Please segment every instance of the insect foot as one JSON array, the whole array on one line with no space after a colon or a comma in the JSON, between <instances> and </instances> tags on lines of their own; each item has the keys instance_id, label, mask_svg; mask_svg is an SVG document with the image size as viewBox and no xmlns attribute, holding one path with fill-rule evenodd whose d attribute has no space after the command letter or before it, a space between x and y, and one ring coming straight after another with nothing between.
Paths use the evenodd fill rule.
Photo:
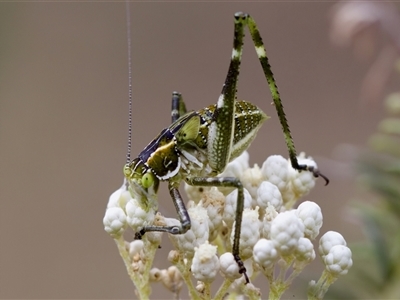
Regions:
<instances>
[{"instance_id":1,"label":"insect foot","mask_svg":"<svg viewBox=\"0 0 400 300\"><path fill-rule=\"evenodd\" d=\"M242 295L250 299L280 299L300 273L319 255L325 267L320 279L309 282L308 293L309 298L321 299L333 282L348 272L352 264L351 250L346 246L346 241L339 233L331 231L325 233L319 241L319 247L313 248L318 239L323 222L323 214L318 204L311 201L304 201L295 209L299 200L312 190L317 180L312 172L298 171L292 167L290 160L278 155L269 156L261 165L249 166L249 153L245 152L228 164L216 180L234 177L243 184L243 209L237 255L232 251L238 224L237 211L239 189L225 186L185 187L188 199L187 211L191 226L185 233L181 232L181 219L166 217L150 206L141 207L141 202L123 186L111 195L103 221L105 230L114 239L129 275L137 290L137 294L140 299L150 299L150 283L157 284L161 283L171 294L168 298L179 298L181 293L188 293L191 299L222 299L229 294L236 296ZM160 270L154 263L155 255L167 256L159 250L162 234L167 234L174 248L168 255L169 267ZM302 153L297 158L299 162L317 169L317 165L313 159ZM217 283L219 275L224 279L217 293L212 295L211 285ZM257 276L263 277L265 283L258 287L248 281L254 282ZM132 241L132 234L124 233L131 230L137 234ZM166 228L163 232L144 230ZM193 278L198 282L193 285Z\"/></svg>"}]
</instances>

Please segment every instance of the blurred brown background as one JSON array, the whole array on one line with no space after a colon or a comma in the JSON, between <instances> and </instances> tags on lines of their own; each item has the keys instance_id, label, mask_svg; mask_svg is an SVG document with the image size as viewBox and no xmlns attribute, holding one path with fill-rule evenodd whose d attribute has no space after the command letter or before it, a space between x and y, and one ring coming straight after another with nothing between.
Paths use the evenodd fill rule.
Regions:
<instances>
[{"instance_id":1,"label":"blurred brown background","mask_svg":"<svg viewBox=\"0 0 400 300\"><path fill-rule=\"evenodd\" d=\"M112 239L104 232L102 221L109 195L121 185L127 140L127 91L128 81L125 3L0 3L0 149L1 153L0 262L0 298L133 298L134 290ZM226 74L231 53L234 11L244 11L253 15L261 31L280 90L298 151L304 151L316 158L320 168L332 181L326 188L321 180L308 199L319 203L324 213L324 231L337 229L349 241L359 238L361 233L348 210L348 204L354 192L352 176L346 164L335 163L335 150L342 142L363 145L381 117L380 105L362 109L358 101L361 81L369 65L356 62L350 51L336 48L329 42L329 13L333 2L199 3L135 3L131 3L133 74L133 155L139 152L170 120L170 98L173 90L182 92L189 109L197 109L217 101ZM287 154L276 113L270 105L271 98L251 41L247 35L239 87L239 98L254 102L272 117L263 127L250 150L251 162L261 164L269 154ZM162 186L161 209L166 215L175 216L169 197ZM156 263L157 267L165 267L169 240L165 239ZM159 284L154 289L154 298L169 298L168 294ZM316 266L318 277L323 266L317 261Z\"/></svg>"}]
</instances>

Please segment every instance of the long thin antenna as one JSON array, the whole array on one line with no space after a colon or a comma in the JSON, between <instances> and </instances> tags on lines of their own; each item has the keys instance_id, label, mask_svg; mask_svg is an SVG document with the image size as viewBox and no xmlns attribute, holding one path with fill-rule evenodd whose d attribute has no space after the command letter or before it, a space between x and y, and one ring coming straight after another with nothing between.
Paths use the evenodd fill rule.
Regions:
<instances>
[{"instance_id":1,"label":"long thin antenna","mask_svg":"<svg viewBox=\"0 0 400 300\"><path fill-rule=\"evenodd\" d=\"M127 0L126 3L127 36L128 50L128 82L129 90L128 94L129 99L128 118L128 143L127 147L126 164L130 163L131 159L132 137L132 68L131 45L131 30L130 9L129 0Z\"/></svg>"}]
</instances>

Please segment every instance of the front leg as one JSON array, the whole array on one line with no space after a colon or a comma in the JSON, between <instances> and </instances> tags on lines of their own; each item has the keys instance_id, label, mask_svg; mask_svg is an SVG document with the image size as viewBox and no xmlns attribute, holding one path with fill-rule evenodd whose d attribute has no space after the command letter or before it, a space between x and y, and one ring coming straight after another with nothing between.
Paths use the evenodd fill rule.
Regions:
<instances>
[{"instance_id":1,"label":"front leg","mask_svg":"<svg viewBox=\"0 0 400 300\"><path fill-rule=\"evenodd\" d=\"M240 257L239 253L240 239L242 219L242 215L244 208L244 197L243 186L241 182L238 178L232 177L192 177L186 179L187 184L194 186L205 186L226 187L230 187L237 188L238 192L237 197L236 216L234 232L234 239L232 249L232 254L235 260L239 267L239 273L245 276L246 283L250 282L248 277L246 273L246 269L243 262Z\"/></svg>"},{"instance_id":2,"label":"front leg","mask_svg":"<svg viewBox=\"0 0 400 300\"><path fill-rule=\"evenodd\" d=\"M169 182L169 188L170 194L172 199L181 224L181 226L147 226L141 229L139 232L135 233L135 239L141 239L143 235L147 232L157 231L160 232L164 232L175 235L179 234L183 234L187 232L191 227L191 221L183 200L181 196L176 183L174 182Z\"/></svg>"}]
</instances>

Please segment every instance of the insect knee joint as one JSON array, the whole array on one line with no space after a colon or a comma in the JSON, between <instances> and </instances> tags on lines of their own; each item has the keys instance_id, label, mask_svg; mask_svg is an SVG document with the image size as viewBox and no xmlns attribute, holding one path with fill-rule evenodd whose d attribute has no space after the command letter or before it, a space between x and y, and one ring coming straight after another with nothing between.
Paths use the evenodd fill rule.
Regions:
<instances>
[{"instance_id":1,"label":"insect knee joint","mask_svg":"<svg viewBox=\"0 0 400 300\"><path fill-rule=\"evenodd\" d=\"M181 232L179 233L183 234L187 232L189 229L190 231L191 225L190 221L186 222L184 222L182 223Z\"/></svg>"},{"instance_id":2,"label":"insect knee joint","mask_svg":"<svg viewBox=\"0 0 400 300\"><path fill-rule=\"evenodd\" d=\"M169 233L175 235L182 234L183 228L177 227L179 226L173 226L175 227L171 227L169 231Z\"/></svg>"},{"instance_id":3,"label":"insect knee joint","mask_svg":"<svg viewBox=\"0 0 400 300\"><path fill-rule=\"evenodd\" d=\"M140 231L136 232L134 236L134 240L141 240L144 235L146 232L145 228L142 228Z\"/></svg>"}]
</instances>

